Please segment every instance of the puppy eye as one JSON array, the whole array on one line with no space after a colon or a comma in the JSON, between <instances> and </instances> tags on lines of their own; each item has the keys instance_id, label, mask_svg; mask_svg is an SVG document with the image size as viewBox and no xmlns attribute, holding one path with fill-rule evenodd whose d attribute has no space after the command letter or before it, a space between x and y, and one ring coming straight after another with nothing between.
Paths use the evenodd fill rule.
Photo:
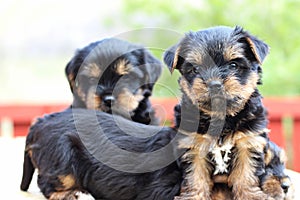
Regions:
<instances>
[{"instance_id":1,"label":"puppy eye","mask_svg":"<svg viewBox=\"0 0 300 200\"><path fill-rule=\"evenodd\" d=\"M229 64L229 68L232 69L237 69L238 68L238 64L235 62L230 62Z\"/></svg>"},{"instance_id":2,"label":"puppy eye","mask_svg":"<svg viewBox=\"0 0 300 200\"><path fill-rule=\"evenodd\" d=\"M195 74L199 73L199 68L197 66L193 66L192 70L194 74L195 72Z\"/></svg>"}]
</instances>

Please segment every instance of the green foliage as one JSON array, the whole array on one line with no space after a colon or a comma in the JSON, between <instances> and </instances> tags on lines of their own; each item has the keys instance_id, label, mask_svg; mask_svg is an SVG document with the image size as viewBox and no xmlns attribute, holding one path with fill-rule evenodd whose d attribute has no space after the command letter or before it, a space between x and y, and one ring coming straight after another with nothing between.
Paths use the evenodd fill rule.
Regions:
<instances>
[{"instance_id":1,"label":"green foliage","mask_svg":"<svg viewBox=\"0 0 300 200\"><path fill-rule=\"evenodd\" d=\"M211 26L222 25L234 26L237 25L243 26L248 31L262 39L271 47L271 51L263 66L264 74L264 85L260 88L264 96L288 96L300 94L300 83L299 74L300 70L298 66L300 53L300 36L298 28L300 27L300 19L298 15L300 8L300 0L268 0L264 1L256 0L229 0L227 1L213 0L166 1L156 0L149 1L145 0L127 0L123 2L121 14L125 24L130 28L141 28L148 26L170 29L182 33L192 30L197 30ZM172 79L172 83L169 84L170 77L168 70L165 70L164 74L160 81L167 84L177 92L177 82ZM164 39L159 41L168 43L168 40ZM161 53L155 52L158 57L161 57ZM161 37L160 34L154 37ZM167 94L161 94L163 95L170 96Z\"/></svg>"}]
</instances>

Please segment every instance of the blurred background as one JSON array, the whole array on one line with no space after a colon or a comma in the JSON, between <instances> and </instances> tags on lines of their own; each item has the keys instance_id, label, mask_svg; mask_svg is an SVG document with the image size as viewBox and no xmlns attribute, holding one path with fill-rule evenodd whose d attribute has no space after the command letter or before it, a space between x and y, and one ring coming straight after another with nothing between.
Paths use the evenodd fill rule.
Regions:
<instances>
[{"instance_id":1,"label":"blurred background","mask_svg":"<svg viewBox=\"0 0 300 200\"><path fill-rule=\"evenodd\" d=\"M130 41L144 44L160 59L165 48L173 44L187 31L194 31L208 27L218 25L234 26L239 25L266 42L272 48L263 66L263 75L264 85L259 87L264 96L300 96L299 60L300 52L300 20L299 16L300 0L279 0L275 1L267 0L263 1L255 0L230 0L226 1L210 0L165 1L155 0L151 1L143 0L120 0L108 1L88 0L83 2L67 0L62 1L56 0L13 0L7 1L1 0L0 13L0 84L0 103L62 103L71 101L71 94L64 73L64 68L77 48L81 48L94 41L113 36L123 36ZM154 96L165 97L179 94L177 87L177 73L172 76L166 69L155 90ZM149 44L159 44L159 46L149 46ZM124 36L130 31L130 37ZM161 34L156 30L162 29ZM168 89L162 86L167 85Z\"/></svg>"}]
</instances>

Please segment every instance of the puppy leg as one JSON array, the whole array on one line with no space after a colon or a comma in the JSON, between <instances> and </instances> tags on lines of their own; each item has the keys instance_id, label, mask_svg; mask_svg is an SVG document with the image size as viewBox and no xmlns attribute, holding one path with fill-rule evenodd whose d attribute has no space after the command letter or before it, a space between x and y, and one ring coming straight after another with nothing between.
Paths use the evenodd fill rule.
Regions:
<instances>
[{"instance_id":1,"label":"puppy leg","mask_svg":"<svg viewBox=\"0 0 300 200\"><path fill-rule=\"evenodd\" d=\"M179 146L185 148L190 148L190 150L182 157L191 164L188 169L188 174L186 175L185 182L186 184L182 187L182 191L180 195L174 199L179 200L198 200L200 199L211 200L211 194L213 186L213 182L210 175L212 170L208 162L207 157L211 144L211 139L203 136L199 134L195 134L194 137L189 137L184 139L180 142ZM196 145L189 146L192 144L198 144Z\"/></svg>"},{"instance_id":2,"label":"puppy leg","mask_svg":"<svg viewBox=\"0 0 300 200\"><path fill-rule=\"evenodd\" d=\"M237 133L236 136L240 137L236 142L236 153L235 158L233 162L233 168L231 173L228 179L229 186L232 186L233 195L235 200L270 200L274 198L269 197L263 192L259 186L259 182L258 178L255 174L256 169L257 165L257 158L259 161L259 152L264 152L263 149L265 143L264 138L260 138L259 136L244 135L243 133ZM252 151L258 152L258 154L256 154Z\"/></svg>"}]
</instances>

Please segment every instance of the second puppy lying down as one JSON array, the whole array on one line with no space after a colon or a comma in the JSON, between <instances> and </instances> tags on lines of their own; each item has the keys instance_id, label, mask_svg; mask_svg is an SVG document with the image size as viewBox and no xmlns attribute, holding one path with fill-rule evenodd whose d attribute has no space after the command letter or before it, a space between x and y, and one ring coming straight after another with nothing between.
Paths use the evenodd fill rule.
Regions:
<instances>
[{"instance_id":1,"label":"second puppy lying down","mask_svg":"<svg viewBox=\"0 0 300 200\"><path fill-rule=\"evenodd\" d=\"M83 109L69 109L63 112L52 114L40 119L32 127L26 141L25 158L29 156L32 158L24 162L31 162L38 170L38 185L45 197L55 200L62 199L77 199L79 193L85 191L91 194L95 199L122 200L143 200L147 199L152 200L171 200L179 193L182 177L181 172L177 165L175 156L173 152L173 143L176 142L179 135L171 128L152 126L148 126L129 121L121 117L111 115L101 112ZM27 169L25 168L22 182L21 189L27 189L31 179L31 174L26 174ZM131 135L134 131L135 135Z\"/></svg>"}]
</instances>

